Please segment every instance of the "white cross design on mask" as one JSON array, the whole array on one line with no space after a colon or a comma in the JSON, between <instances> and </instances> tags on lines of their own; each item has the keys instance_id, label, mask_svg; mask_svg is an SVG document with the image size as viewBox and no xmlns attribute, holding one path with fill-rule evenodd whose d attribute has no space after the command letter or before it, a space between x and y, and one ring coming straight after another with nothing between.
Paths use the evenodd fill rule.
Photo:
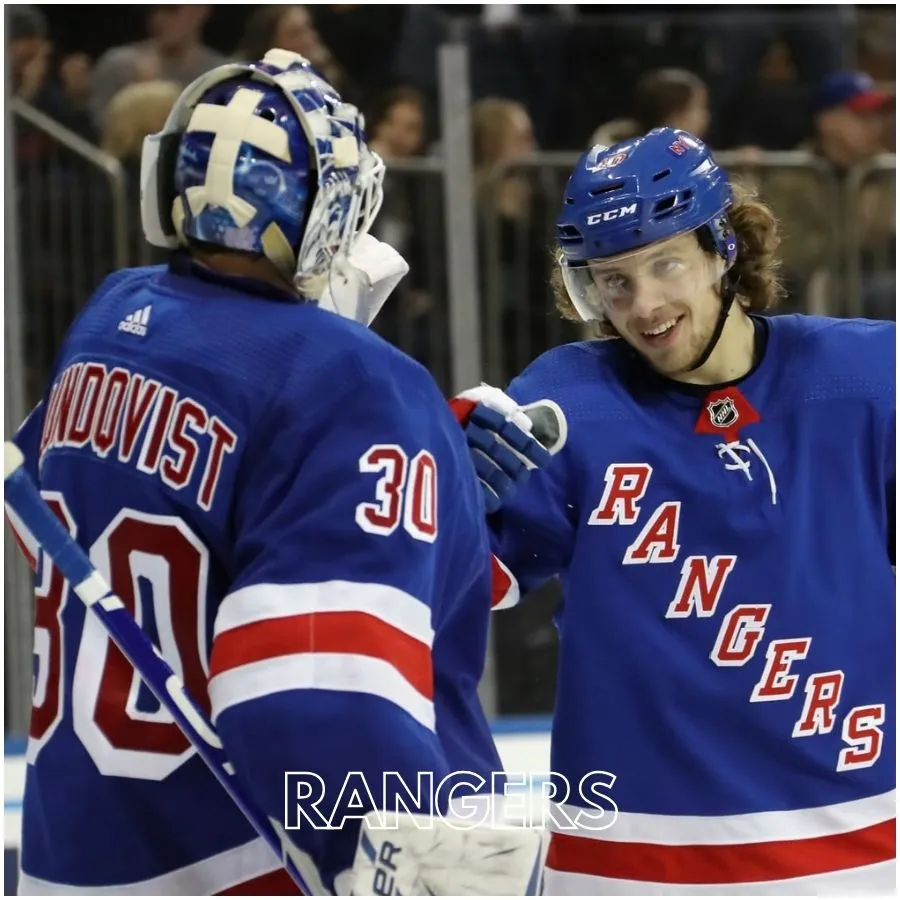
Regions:
<instances>
[{"instance_id":1,"label":"white cross design on mask","mask_svg":"<svg viewBox=\"0 0 900 900\"><path fill-rule=\"evenodd\" d=\"M246 225L256 215L256 209L251 203L233 194L234 174L242 143L247 143L285 162L291 161L287 132L276 124L253 114L263 96L262 92L240 87L226 106L201 103L193 111L186 132L208 132L215 135L210 152L204 184L188 188L185 194L193 216L199 215L207 205L219 206L228 210L238 228Z\"/></svg>"}]
</instances>

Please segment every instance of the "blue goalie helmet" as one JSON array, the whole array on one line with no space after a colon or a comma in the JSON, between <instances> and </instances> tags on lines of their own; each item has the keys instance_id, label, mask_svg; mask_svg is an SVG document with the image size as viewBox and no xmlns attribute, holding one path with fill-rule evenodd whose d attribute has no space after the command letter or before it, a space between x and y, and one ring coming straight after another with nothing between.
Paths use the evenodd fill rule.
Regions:
<instances>
[{"instance_id":1,"label":"blue goalie helmet","mask_svg":"<svg viewBox=\"0 0 900 900\"><path fill-rule=\"evenodd\" d=\"M175 248L191 239L227 249L253 253L268 258L304 298L319 299L326 289L332 264L348 255L353 242L368 231L382 203L383 162L365 143L362 117L356 107L346 103L302 56L282 50L271 50L260 63L223 65L200 77L183 91L161 133L146 138L142 156L141 199L144 234L153 246Z\"/></svg>"},{"instance_id":2,"label":"blue goalie helmet","mask_svg":"<svg viewBox=\"0 0 900 900\"><path fill-rule=\"evenodd\" d=\"M563 277L578 312L586 321L599 319L596 309L581 302L580 273L590 261L632 253L642 248L705 227L710 235L710 245L724 262L722 272L729 270L737 256L737 244L726 213L734 198L727 173L716 164L707 145L688 132L667 127L653 130L644 136L610 146L596 145L582 155L567 183L556 229Z\"/></svg>"}]
</instances>

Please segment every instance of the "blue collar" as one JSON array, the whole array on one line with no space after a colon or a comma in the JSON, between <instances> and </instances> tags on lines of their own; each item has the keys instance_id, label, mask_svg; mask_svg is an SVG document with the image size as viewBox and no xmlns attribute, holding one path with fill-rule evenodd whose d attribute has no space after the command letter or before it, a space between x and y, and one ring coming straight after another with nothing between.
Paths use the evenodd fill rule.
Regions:
<instances>
[{"instance_id":1,"label":"blue collar","mask_svg":"<svg viewBox=\"0 0 900 900\"><path fill-rule=\"evenodd\" d=\"M176 275L194 278L235 291L252 294L283 302L300 303L301 299L286 288L282 289L270 283L253 278L228 275L212 270L193 259L186 250L178 250L173 253L169 263L169 270Z\"/></svg>"}]
</instances>

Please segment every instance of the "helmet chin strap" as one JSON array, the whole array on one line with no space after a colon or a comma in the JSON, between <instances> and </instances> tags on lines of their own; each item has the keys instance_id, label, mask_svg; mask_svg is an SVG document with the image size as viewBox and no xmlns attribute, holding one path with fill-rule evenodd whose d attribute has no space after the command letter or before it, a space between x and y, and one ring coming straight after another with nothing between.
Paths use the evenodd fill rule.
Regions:
<instances>
[{"instance_id":1,"label":"helmet chin strap","mask_svg":"<svg viewBox=\"0 0 900 900\"><path fill-rule=\"evenodd\" d=\"M721 337L736 294L736 283L727 271L722 279L720 290L721 306L715 327L711 336L705 347L690 367L684 371L692 372L701 367L709 358Z\"/></svg>"}]
</instances>

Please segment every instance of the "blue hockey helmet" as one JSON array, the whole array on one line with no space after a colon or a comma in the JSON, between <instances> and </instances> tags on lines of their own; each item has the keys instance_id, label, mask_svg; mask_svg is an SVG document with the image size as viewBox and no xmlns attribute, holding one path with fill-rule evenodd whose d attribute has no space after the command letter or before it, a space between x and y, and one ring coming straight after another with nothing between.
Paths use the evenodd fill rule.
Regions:
<instances>
[{"instance_id":1,"label":"blue hockey helmet","mask_svg":"<svg viewBox=\"0 0 900 900\"><path fill-rule=\"evenodd\" d=\"M585 277L588 262L633 253L649 245L706 227L710 237L710 245L724 262L722 274L732 266L737 256L737 244L726 214L734 199L727 173L717 165L706 145L688 132L667 127L652 130L647 135L607 147L596 145L582 155L568 181L556 227L563 277L575 308L583 319L590 321L604 318L601 306L587 294Z\"/></svg>"},{"instance_id":2,"label":"blue hockey helmet","mask_svg":"<svg viewBox=\"0 0 900 900\"><path fill-rule=\"evenodd\" d=\"M333 263L348 256L353 242L368 231L382 203L383 162L366 144L361 113L341 98L301 55L273 49L258 63L222 65L200 77L184 90L161 132L145 139L141 171L142 219L146 239L155 246L174 248L191 240L265 256L304 297L318 301L326 290Z\"/></svg>"}]
</instances>

